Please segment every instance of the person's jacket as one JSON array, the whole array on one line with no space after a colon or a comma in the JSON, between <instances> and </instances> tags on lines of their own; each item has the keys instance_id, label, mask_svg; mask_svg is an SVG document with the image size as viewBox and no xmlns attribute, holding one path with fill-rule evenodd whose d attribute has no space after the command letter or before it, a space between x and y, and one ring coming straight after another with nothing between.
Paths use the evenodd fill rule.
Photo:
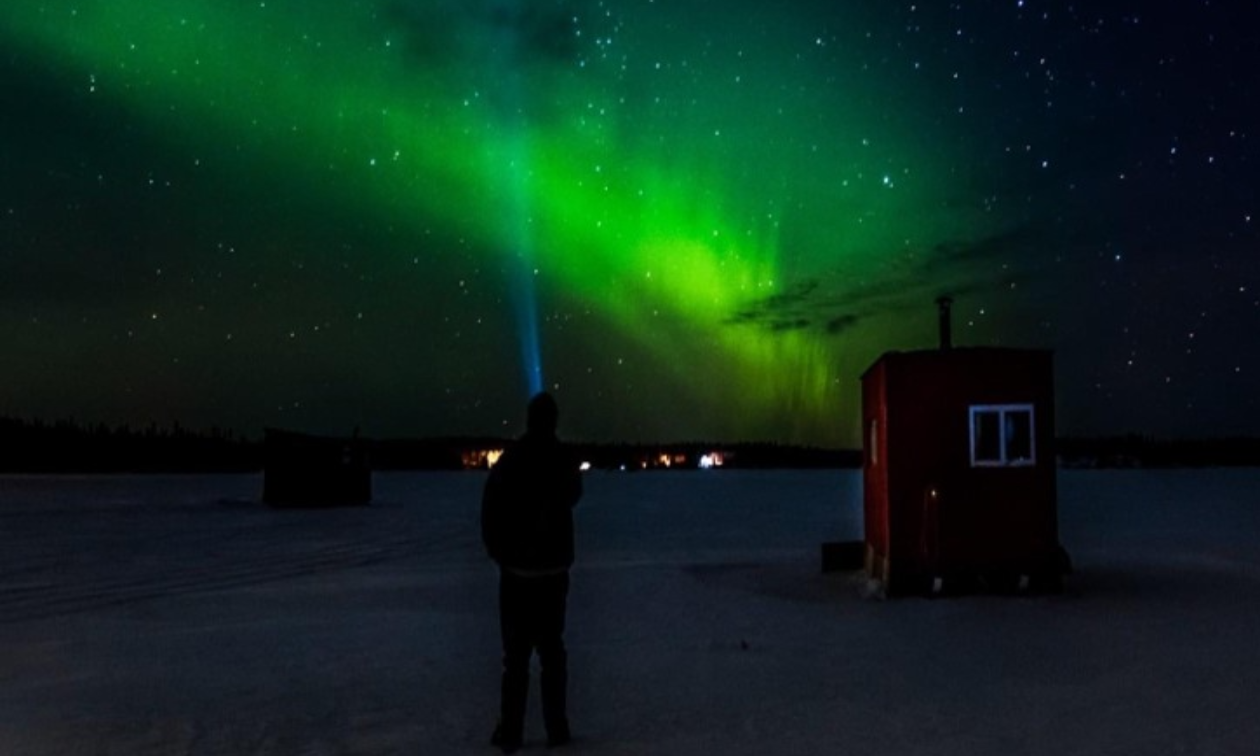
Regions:
<instances>
[{"instance_id":1,"label":"person's jacket","mask_svg":"<svg viewBox=\"0 0 1260 756\"><path fill-rule=\"evenodd\" d=\"M582 495L581 475L577 462L566 447L554 436L528 433L506 450L492 469L483 492L481 515L482 538L488 553L502 568L523 574L556 572L568 569L574 561L573 508Z\"/></svg>"}]
</instances>

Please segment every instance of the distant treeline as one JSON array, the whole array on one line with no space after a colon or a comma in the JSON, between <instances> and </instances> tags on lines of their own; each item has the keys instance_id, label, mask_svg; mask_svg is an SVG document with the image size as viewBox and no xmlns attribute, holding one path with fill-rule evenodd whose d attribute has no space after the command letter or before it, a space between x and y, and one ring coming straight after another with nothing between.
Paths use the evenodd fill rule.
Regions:
<instances>
[{"instance_id":1,"label":"distant treeline","mask_svg":"<svg viewBox=\"0 0 1260 756\"><path fill-rule=\"evenodd\" d=\"M861 451L824 449L768 443L746 443L726 444L706 442L687 442L668 444L571 444L575 454L594 469L624 470L663 469L694 469L701 466L701 460L706 457L714 467L747 469L860 467ZM493 452L504 449L511 443L511 439L490 437L381 440L371 444L372 467L380 470L485 468L488 464Z\"/></svg>"},{"instance_id":2,"label":"distant treeline","mask_svg":"<svg viewBox=\"0 0 1260 756\"><path fill-rule=\"evenodd\" d=\"M110 427L102 424L85 426L69 420L51 423L0 418L0 472L42 473L189 472L242 472L262 469L262 445L225 430L188 431L176 423L169 427L150 426L141 430L126 426Z\"/></svg>"},{"instance_id":3,"label":"distant treeline","mask_svg":"<svg viewBox=\"0 0 1260 756\"><path fill-rule=\"evenodd\" d=\"M1059 466L1074 468L1154 468L1232 466L1260 466L1260 438L1178 439L1161 439L1138 434L1098 438L1065 438L1058 441Z\"/></svg>"},{"instance_id":4,"label":"distant treeline","mask_svg":"<svg viewBox=\"0 0 1260 756\"><path fill-rule=\"evenodd\" d=\"M254 472L262 470L265 462L263 442L222 429L188 430L180 426L133 428L129 426L82 425L71 420L48 423L0 417L0 473L141 473ZM834 450L770 443L736 443L690 442L669 444L574 444L576 453L593 468L613 470L696 469L705 460L725 469L818 468L860 468L863 454L857 450ZM1064 438L1057 441L1060 466L1074 468L1260 466L1260 437L1195 440L1167 440L1138 435L1097 438ZM365 440L373 470L452 470L486 467L494 452L507 447L510 439L491 437L452 437L448 438Z\"/></svg>"},{"instance_id":5,"label":"distant treeline","mask_svg":"<svg viewBox=\"0 0 1260 756\"><path fill-rule=\"evenodd\" d=\"M265 458L263 441L244 437L227 429L191 430L179 426L134 428L129 426L83 425L71 420L49 423L0 417L0 473L140 473L255 472L263 469ZM718 467L751 469L856 467L861 465L861 452L810 448L769 443L680 443L676 444L574 444L576 454L595 469L696 469L705 456ZM495 452L506 448L511 439L491 437L449 437L445 438L364 440L373 470L452 470L485 468Z\"/></svg>"},{"instance_id":6,"label":"distant treeline","mask_svg":"<svg viewBox=\"0 0 1260 756\"><path fill-rule=\"evenodd\" d=\"M650 445L618 444L592 445L577 445L577 452L595 468L610 469L656 469L664 467L688 469L700 466L700 460L706 457L717 467L728 469L772 469L779 468L810 469L860 467L862 462L861 452L857 450L837 450L770 443L742 443L728 444L709 442Z\"/></svg>"}]
</instances>

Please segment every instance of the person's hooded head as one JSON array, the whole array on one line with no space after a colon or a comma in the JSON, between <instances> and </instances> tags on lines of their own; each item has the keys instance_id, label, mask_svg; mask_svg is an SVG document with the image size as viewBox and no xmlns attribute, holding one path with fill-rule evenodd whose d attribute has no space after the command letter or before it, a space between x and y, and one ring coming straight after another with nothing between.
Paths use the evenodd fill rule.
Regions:
<instances>
[{"instance_id":1,"label":"person's hooded head","mask_svg":"<svg viewBox=\"0 0 1260 756\"><path fill-rule=\"evenodd\" d=\"M558 421L558 406L554 398L546 392L541 392L532 397L527 406L527 433L534 435L553 436L556 432Z\"/></svg>"}]
</instances>

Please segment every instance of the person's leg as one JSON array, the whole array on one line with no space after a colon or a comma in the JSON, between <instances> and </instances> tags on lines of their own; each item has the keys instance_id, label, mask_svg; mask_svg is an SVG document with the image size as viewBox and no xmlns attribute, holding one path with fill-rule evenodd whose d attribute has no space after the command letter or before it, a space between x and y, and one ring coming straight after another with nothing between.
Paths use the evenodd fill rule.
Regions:
<instances>
[{"instance_id":1,"label":"person's leg","mask_svg":"<svg viewBox=\"0 0 1260 756\"><path fill-rule=\"evenodd\" d=\"M505 571L500 572L500 618L503 647L503 670L501 684L501 699L500 720L493 739L495 744L507 750L519 746L522 740L529 681L529 666L531 653L529 592L525 580Z\"/></svg>"},{"instance_id":2,"label":"person's leg","mask_svg":"<svg viewBox=\"0 0 1260 756\"><path fill-rule=\"evenodd\" d=\"M568 573L540 579L537 595L538 623L537 648L541 665L541 681L543 713L549 744L558 745L569 742L570 732L567 714L567 654L563 639L569 581Z\"/></svg>"}]
</instances>

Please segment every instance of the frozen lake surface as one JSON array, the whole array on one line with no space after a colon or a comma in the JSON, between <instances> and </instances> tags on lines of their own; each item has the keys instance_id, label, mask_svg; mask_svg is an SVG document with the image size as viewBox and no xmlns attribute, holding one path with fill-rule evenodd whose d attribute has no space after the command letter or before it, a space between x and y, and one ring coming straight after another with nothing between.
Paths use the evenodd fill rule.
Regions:
<instances>
[{"instance_id":1,"label":"frozen lake surface","mask_svg":"<svg viewBox=\"0 0 1260 756\"><path fill-rule=\"evenodd\" d=\"M1054 597L863 600L857 576L819 574L819 543L861 537L860 475L854 471L591 474L578 516L578 557L570 603L571 711L578 754L1254 754L1260 750L1260 721L1253 713L1260 685L1260 470L1064 472L1060 476L1060 532L1077 568L1063 595ZM0 477L0 754L7 756L226 754L486 754L498 696L497 576L477 541L481 474L377 474L372 508L278 512L259 505L260 476L148 477ZM526 752L544 753L534 684Z\"/></svg>"}]
</instances>

